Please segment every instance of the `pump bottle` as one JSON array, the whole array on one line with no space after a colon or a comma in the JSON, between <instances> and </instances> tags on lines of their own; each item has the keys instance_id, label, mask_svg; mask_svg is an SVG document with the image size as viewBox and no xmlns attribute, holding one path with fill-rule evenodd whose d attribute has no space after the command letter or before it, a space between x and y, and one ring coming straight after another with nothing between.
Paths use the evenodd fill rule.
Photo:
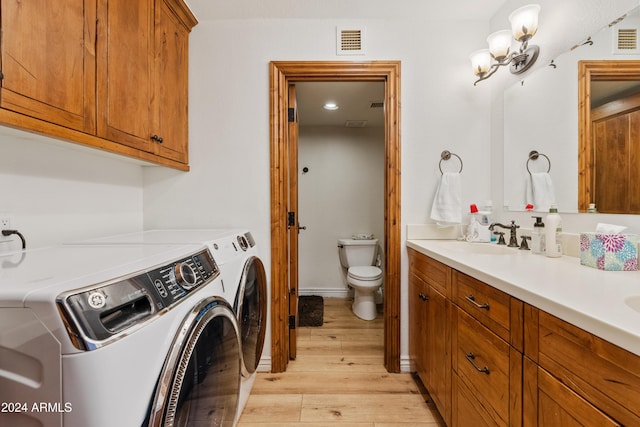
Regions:
<instances>
[{"instance_id":1,"label":"pump bottle","mask_svg":"<svg viewBox=\"0 0 640 427\"><path fill-rule=\"evenodd\" d=\"M537 220L536 221L533 226L531 237L531 249L532 253L537 254L544 254L546 250L545 243L545 225L542 221L542 217L536 216L531 217Z\"/></svg>"},{"instance_id":2,"label":"pump bottle","mask_svg":"<svg viewBox=\"0 0 640 427\"><path fill-rule=\"evenodd\" d=\"M547 257L560 257L562 254L562 248L558 233L562 231L561 224L561 218L558 213L556 205L550 205L549 213L546 217L545 244L545 253Z\"/></svg>"}]
</instances>

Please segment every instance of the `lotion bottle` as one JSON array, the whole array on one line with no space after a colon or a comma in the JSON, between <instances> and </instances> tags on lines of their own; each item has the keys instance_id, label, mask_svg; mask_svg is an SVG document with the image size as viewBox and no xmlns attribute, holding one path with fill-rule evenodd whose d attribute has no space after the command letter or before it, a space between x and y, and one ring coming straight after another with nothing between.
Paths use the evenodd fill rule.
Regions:
<instances>
[{"instance_id":1,"label":"lotion bottle","mask_svg":"<svg viewBox=\"0 0 640 427\"><path fill-rule=\"evenodd\" d=\"M537 254L544 254L546 251L546 247L545 243L546 239L545 232L545 225L542 221L542 217L536 216L531 217L537 220L536 221L533 226L531 237L531 249L532 253Z\"/></svg>"},{"instance_id":2,"label":"lotion bottle","mask_svg":"<svg viewBox=\"0 0 640 427\"><path fill-rule=\"evenodd\" d=\"M557 211L556 205L550 205L549 213L546 217L545 244L545 253L547 257L560 257L562 254L562 248L558 233L562 231L561 224L561 218Z\"/></svg>"}]
</instances>

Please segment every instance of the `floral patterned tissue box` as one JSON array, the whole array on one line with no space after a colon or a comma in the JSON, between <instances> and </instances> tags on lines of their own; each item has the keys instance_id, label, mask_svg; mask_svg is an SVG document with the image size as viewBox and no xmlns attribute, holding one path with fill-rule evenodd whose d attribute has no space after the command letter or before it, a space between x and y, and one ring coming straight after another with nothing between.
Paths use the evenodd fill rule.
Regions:
<instances>
[{"instance_id":1,"label":"floral patterned tissue box","mask_svg":"<svg viewBox=\"0 0 640 427\"><path fill-rule=\"evenodd\" d=\"M581 233L580 238L581 264L602 270L625 271L638 271L638 258L637 235L615 234Z\"/></svg>"}]
</instances>

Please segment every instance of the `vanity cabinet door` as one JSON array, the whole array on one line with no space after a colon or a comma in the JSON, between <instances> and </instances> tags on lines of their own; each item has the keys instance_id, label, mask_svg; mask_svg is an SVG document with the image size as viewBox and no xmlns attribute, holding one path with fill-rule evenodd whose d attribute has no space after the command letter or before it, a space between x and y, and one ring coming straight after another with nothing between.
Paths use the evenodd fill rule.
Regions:
<instances>
[{"instance_id":1,"label":"vanity cabinet door","mask_svg":"<svg viewBox=\"0 0 640 427\"><path fill-rule=\"evenodd\" d=\"M425 385L445 422L450 426L451 413L452 355L451 346L452 302L445 297L433 287L429 286L426 334L427 376Z\"/></svg>"},{"instance_id":2,"label":"vanity cabinet door","mask_svg":"<svg viewBox=\"0 0 640 427\"><path fill-rule=\"evenodd\" d=\"M640 357L595 336L550 314L528 305L525 310L525 353L528 358L563 384L574 393L622 425L631 426L640 425ZM536 400L528 397L525 413L534 413ZM569 405L569 401L565 402L562 397L566 395L569 400L570 393L558 394L558 405L565 407Z\"/></svg>"},{"instance_id":3,"label":"vanity cabinet door","mask_svg":"<svg viewBox=\"0 0 640 427\"><path fill-rule=\"evenodd\" d=\"M87 133L95 133L95 3L87 0L0 0L0 14L2 33L0 96L0 108L2 112L2 122L17 124L22 122L17 114Z\"/></svg>"},{"instance_id":4,"label":"vanity cabinet door","mask_svg":"<svg viewBox=\"0 0 640 427\"><path fill-rule=\"evenodd\" d=\"M428 289L426 284L416 275L410 272L409 277L409 357L413 364L413 368L422 382L426 386L428 381L427 370L427 335L426 328L427 324L428 296Z\"/></svg>"}]
</instances>

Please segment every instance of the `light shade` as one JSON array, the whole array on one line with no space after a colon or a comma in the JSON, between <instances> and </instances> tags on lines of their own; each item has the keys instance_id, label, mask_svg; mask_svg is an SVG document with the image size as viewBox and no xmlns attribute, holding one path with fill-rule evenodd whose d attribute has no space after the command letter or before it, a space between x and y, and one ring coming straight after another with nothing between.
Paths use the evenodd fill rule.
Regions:
<instances>
[{"instance_id":1,"label":"light shade","mask_svg":"<svg viewBox=\"0 0 640 427\"><path fill-rule=\"evenodd\" d=\"M472 65L473 71L476 76L481 76L485 74L490 70L491 66L492 59L490 54L489 49L481 49L472 53L469 58L470 58Z\"/></svg>"},{"instance_id":2,"label":"light shade","mask_svg":"<svg viewBox=\"0 0 640 427\"><path fill-rule=\"evenodd\" d=\"M509 55L511 47L512 38L512 34L510 30L501 30L491 34L487 38L487 42L489 45L489 50L492 56L498 61L502 60Z\"/></svg>"},{"instance_id":3,"label":"light shade","mask_svg":"<svg viewBox=\"0 0 640 427\"><path fill-rule=\"evenodd\" d=\"M536 4L531 4L522 7L512 12L509 18L512 28L513 37L520 42L528 41L537 32L538 26L538 17L540 9L540 6Z\"/></svg>"}]
</instances>

